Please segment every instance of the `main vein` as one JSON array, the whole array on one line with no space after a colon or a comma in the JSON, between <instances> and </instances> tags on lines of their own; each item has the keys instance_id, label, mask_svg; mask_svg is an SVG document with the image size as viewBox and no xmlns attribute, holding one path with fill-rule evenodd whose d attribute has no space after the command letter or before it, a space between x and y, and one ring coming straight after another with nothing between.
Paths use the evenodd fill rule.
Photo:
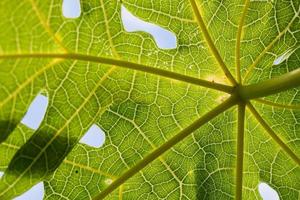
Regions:
<instances>
[{"instance_id":1,"label":"main vein","mask_svg":"<svg viewBox=\"0 0 300 200\"><path fill-rule=\"evenodd\" d=\"M242 33L244 25L244 23L248 9L250 4L250 0L245 0L245 3L241 19L240 20L239 26L238 29L236 44L236 66L237 82L240 83L241 83L241 64L240 60L241 58L240 54L241 42Z\"/></svg>"},{"instance_id":2,"label":"main vein","mask_svg":"<svg viewBox=\"0 0 300 200\"><path fill-rule=\"evenodd\" d=\"M225 111L233 106L237 103L237 99L235 96L231 96L231 97L221 104L194 122L189 126L180 132L165 143L146 156L134 166L128 170L98 195L94 198L96 200L103 199L122 184L141 170L154 160L156 159L168 150L188 136L203 125Z\"/></svg>"},{"instance_id":3,"label":"main vein","mask_svg":"<svg viewBox=\"0 0 300 200\"><path fill-rule=\"evenodd\" d=\"M253 100L263 104L270 106L284 109L299 110L300 110L300 105L284 104L274 102L263 99L255 99Z\"/></svg>"},{"instance_id":4,"label":"main vein","mask_svg":"<svg viewBox=\"0 0 300 200\"><path fill-rule=\"evenodd\" d=\"M57 54L55 53L44 54L36 53L30 53L28 54L14 54L0 55L0 59L6 59L29 58L56 58L71 59L84 61L100 63L105 64L112 65L120 67L149 73L171 79L181 81L192 84L197 85L204 87L213 89L228 93L232 93L234 89L233 87L221 84L208 81L193 77L173 72L158 68L152 67L145 65L116 59L96 56L87 55L76 53Z\"/></svg>"},{"instance_id":5,"label":"main vein","mask_svg":"<svg viewBox=\"0 0 300 200\"><path fill-rule=\"evenodd\" d=\"M221 57L219 52L214 44L210 35L208 31L201 15L198 7L195 1L196 0L190 0L194 13L195 16L197 20L201 30L203 33L205 39L211 51L215 57L220 66L224 72L229 81L235 86L237 83L226 65Z\"/></svg>"},{"instance_id":6,"label":"main vein","mask_svg":"<svg viewBox=\"0 0 300 200\"><path fill-rule=\"evenodd\" d=\"M247 103L247 106L256 119L261 125L265 130L279 146L288 154L291 159L295 161L299 166L300 164L300 158L284 143L277 135L273 130L266 122L262 117L257 111L251 103Z\"/></svg>"},{"instance_id":7,"label":"main vein","mask_svg":"<svg viewBox=\"0 0 300 200\"><path fill-rule=\"evenodd\" d=\"M300 86L300 68L294 70L280 76L260 82L255 84L247 85L239 87L239 93L242 98L248 100L257 98L264 97L286 91Z\"/></svg>"},{"instance_id":8,"label":"main vein","mask_svg":"<svg viewBox=\"0 0 300 200\"><path fill-rule=\"evenodd\" d=\"M238 105L238 120L237 139L237 151L236 170L236 187L235 198L236 200L240 200L242 199L242 195L243 177L243 166L244 146L244 132L245 112L245 105L243 102Z\"/></svg>"}]
</instances>

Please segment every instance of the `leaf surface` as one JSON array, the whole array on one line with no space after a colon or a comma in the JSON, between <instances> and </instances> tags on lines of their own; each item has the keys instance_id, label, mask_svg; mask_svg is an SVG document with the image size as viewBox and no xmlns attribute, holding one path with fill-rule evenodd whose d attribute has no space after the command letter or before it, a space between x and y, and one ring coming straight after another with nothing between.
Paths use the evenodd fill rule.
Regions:
<instances>
[{"instance_id":1,"label":"leaf surface","mask_svg":"<svg viewBox=\"0 0 300 200\"><path fill-rule=\"evenodd\" d=\"M6 172L0 180L0 199L10 199L20 195L39 182L44 180L45 190L45 199L92 199L112 188L115 182L121 181L105 198L114 199L240 199L239 192L247 199L259 199L258 184L263 181L269 184L278 192L281 199L295 200L300 198L299 189L300 175L299 162L300 104L299 87L260 99L256 99L247 104L245 116L238 116L237 106L222 107L235 90L232 84L252 84L276 77L299 68L300 16L300 4L297 0L250 1L152 0L126 1L108 0L81 0L81 16L74 19L66 19L62 13L62 0L47 1L37 0L12 1L2 0L0 4L0 39L0 165L0 170ZM122 24L121 11L122 4L134 15L144 21L158 25L177 36L177 48L169 50L159 49L151 35L143 32L126 32ZM50 99L44 121L37 130L33 130L20 123L32 100L41 92ZM129 178L124 178L124 174L147 160L155 151L181 133L189 129L190 125L202 117L205 122L186 135L181 141L176 141L148 164L133 173ZM106 133L105 146L95 148L78 142L94 123ZM245 117L244 140L240 141L241 117ZM242 153L236 151L241 143L244 147ZM256 116L255 109L264 122ZM220 113L210 112L219 108ZM274 139L274 133L280 138Z\"/></svg>"}]
</instances>

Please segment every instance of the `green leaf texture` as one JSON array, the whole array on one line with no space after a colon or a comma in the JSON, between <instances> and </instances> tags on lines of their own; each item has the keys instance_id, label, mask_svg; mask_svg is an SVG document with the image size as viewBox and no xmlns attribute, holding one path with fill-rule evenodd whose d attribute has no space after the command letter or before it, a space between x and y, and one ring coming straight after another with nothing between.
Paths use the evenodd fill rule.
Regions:
<instances>
[{"instance_id":1,"label":"green leaf texture","mask_svg":"<svg viewBox=\"0 0 300 200\"><path fill-rule=\"evenodd\" d=\"M300 94L298 85L289 90L258 99L243 101L239 99L230 104L230 96L234 98L236 89L242 85L258 83L300 68L300 0L152 0L81 0L81 17L69 20L62 15L62 0L1 0L0 7L0 171L6 172L0 180L0 199L11 199L22 194L40 181L45 183L45 199L54 200L115 199L124 200L147 199L193 200L212 199L261 199L258 189L259 182L266 182L277 191L282 200L300 200ZM177 48L168 50L158 48L152 36L144 32L126 32L122 24L121 9L123 4L132 14L145 21L156 24L174 33L177 38ZM20 123L31 102L40 92L49 98L49 105L44 119L39 129L35 131ZM79 143L80 139L94 123L105 131L106 139L103 147L95 148ZM143 167L135 168L152 156L157 148L160 153ZM290 56L275 66L274 61L289 50ZM187 133L184 138L172 143L172 138L181 133ZM204 120L193 128L188 127L199 119ZM173 143L164 151L160 150L161 145ZM126 179L124 174L130 170L135 172Z\"/></svg>"}]
</instances>

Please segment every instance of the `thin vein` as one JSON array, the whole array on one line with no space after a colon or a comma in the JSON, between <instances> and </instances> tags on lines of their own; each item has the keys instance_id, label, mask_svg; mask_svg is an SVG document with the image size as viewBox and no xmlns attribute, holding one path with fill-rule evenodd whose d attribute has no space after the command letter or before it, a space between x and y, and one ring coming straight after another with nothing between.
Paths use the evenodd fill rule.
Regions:
<instances>
[{"instance_id":1,"label":"thin vein","mask_svg":"<svg viewBox=\"0 0 300 200\"><path fill-rule=\"evenodd\" d=\"M163 12L161 12L151 9L139 6L136 4L131 4L131 6L133 5L135 7L140 8L138 9L148 10L152 12L152 13L156 13L158 15L164 16L168 17L173 20L173 19L177 20L181 22L184 22L193 24L197 24L197 21L194 19L179 17L175 15L167 14ZM122 3L126 3L128 5L131 3L129 2L122 1L124 2ZM180 10L177 11L180 13Z\"/></svg>"},{"instance_id":2,"label":"thin vein","mask_svg":"<svg viewBox=\"0 0 300 200\"><path fill-rule=\"evenodd\" d=\"M135 165L129 169L104 190L98 195L94 198L92 199L96 200L103 199L126 181L137 173L144 168L150 163L154 160L156 159L168 150L191 134L196 130L206 123L225 111L235 105L237 100L234 95L224 102L206 114L201 117L169 140L146 156L140 161Z\"/></svg>"},{"instance_id":3,"label":"thin vein","mask_svg":"<svg viewBox=\"0 0 300 200\"><path fill-rule=\"evenodd\" d=\"M40 22L46 31L49 35L49 36L53 38L56 43L57 44L58 44L61 49L62 49L64 53L67 53L68 52L67 48L63 45L61 41L53 32L49 26L47 22L44 18L44 17L40 12L34 0L28 0L31 4L34 11Z\"/></svg>"},{"instance_id":4,"label":"thin vein","mask_svg":"<svg viewBox=\"0 0 300 200\"><path fill-rule=\"evenodd\" d=\"M122 200L123 199L123 195L124 187L122 184L119 189L119 200Z\"/></svg>"},{"instance_id":5,"label":"thin vein","mask_svg":"<svg viewBox=\"0 0 300 200\"><path fill-rule=\"evenodd\" d=\"M40 68L38 71L28 78L11 93L4 99L1 101L0 102L0 109L7 103L9 102L19 94L24 88L30 84L39 76L48 69L54 66L62 61L64 59L54 59L46 65Z\"/></svg>"},{"instance_id":6,"label":"thin vein","mask_svg":"<svg viewBox=\"0 0 300 200\"><path fill-rule=\"evenodd\" d=\"M242 15L240 21L238 29L236 44L236 66L237 82L240 83L241 81L241 60L240 62L241 56L240 54L241 50L241 39L243 31L244 24L247 12L250 4L250 0L245 0L245 3Z\"/></svg>"},{"instance_id":7,"label":"thin vein","mask_svg":"<svg viewBox=\"0 0 300 200\"><path fill-rule=\"evenodd\" d=\"M117 57L118 59L120 58L118 53L117 52L113 43L112 38L110 31L109 25L108 18L106 14L106 9L105 11L103 0L100 0L100 1L102 5L101 7L103 12L104 19L106 32L109 42L110 45L112 49L113 55Z\"/></svg>"},{"instance_id":8,"label":"thin vein","mask_svg":"<svg viewBox=\"0 0 300 200\"><path fill-rule=\"evenodd\" d=\"M117 177L106 172L102 171L98 169L93 168L89 166L79 163L76 163L72 161L66 159L62 162L73 166L79 167L80 168L91 172L94 173L108 177L112 179L116 179Z\"/></svg>"},{"instance_id":9,"label":"thin vein","mask_svg":"<svg viewBox=\"0 0 300 200\"><path fill-rule=\"evenodd\" d=\"M255 60L249 67L244 77L243 82L245 82L249 79L251 74L256 66L257 66L259 62L262 58L273 46L289 29L295 20L299 16L300 8L298 11L287 26L284 30L280 32L270 44L263 50Z\"/></svg>"},{"instance_id":10,"label":"thin vein","mask_svg":"<svg viewBox=\"0 0 300 200\"><path fill-rule=\"evenodd\" d=\"M234 87L204 80L197 78L165 70L158 68L136 63L110 58L102 57L87 55L76 53L58 54L52 53L48 54L32 53L30 54L12 54L0 55L0 59L6 59L29 58L57 58L70 59L86 61L105 64L112 65L120 67L139 71L161 76L166 78L180 81L192 84L225 92L230 94L234 92Z\"/></svg>"},{"instance_id":11,"label":"thin vein","mask_svg":"<svg viewBox=\"0 0 300 200\"><path fill-rule=\"evenodd\" d=\"M284 109L299 110L300 110L300 105L299 105L283 104L270 101L263 99L255 99L253 100L263 104L270 106Z\"/></svg>"},{"instance_id":12,"label":"thin vein","mask_svg":"<svg viewBox=\"0 0 300 200\"><path fill-rule=\"evenodd\" d=\"M65 122L64 126L61 127L55 134L40 151L37 155L28 166L5 190L1 191L0 195L0 199L1 199L1 195L2 196L17 184L20 179L25 175L44 153L46 150L53 142L73 120L85 106L89 101L95 93L96 91L99 87L108 77L116 68L114 67L112 67L99 81L87 97L81 104L71 117Z\"/></svg>"},{"instance_id":13,"label":"thin vein","mask_svg":"<svg viewBox=\"0 0 300 200\"><path fill-rule=\"evenodd\" d=\"M277 144L281 147L283 151L287 153L288 156L300 166L300 158L284 143L277 135L273 130L266 122L257 111L253 106L251 103L247 103L247 106L253 115L256 119L261 125L265 130Z\"/></svg>"},{"instance_id":14,"label":"thin vein","mask_svg":"<svg viewBox=\"0 0 300 200\"><path fill-rule=\"evenodd\" d=\"M115 176L106 172L104 172L98 169L85 165L81 163L77 163L73 161L67 160L69 159L65 159L64 158L63 163L70 165L75 166L80 168L91 172L94 173L105 176L110 178L115 179L118 177L116 176ZM19 150L20 148L21 147L13 144L10 144L6 142L4 142L0 144L2 145L15 150Z\"/></svg>"},{"instance_id":15,"label":"thin vein","mask_svg":"<svg viewBox=\"0 0 300 200\"><path fill-rule=\"evenodd\" d=\"M10 144L6 142L2 142L1 145L3 145L12 149L17 150L21 147L18 146L13 144Z\"/></svg>"},{"instance_id":16,"label":"thin vein","mask_svg":"<svg viewBox=\"0 0 300 200\"><path fill-rule=\"evenodd\" d=\"M237 83L226 65L220 55L218 50L214 44L210 35L208 31L201 15L199 9L195 0L190 0L194 13L195 16L197 20L201 30L203 33L205 39L212 53L216 59L228 79L234 86L238 84Z\"/></svg>"},{"instance_id":17,"label":"thin vein","mask_svg":"<svg viewBox=\"0 0 300 200\"><path fill-rule=\"evenodd\" d=\"M121 118L122 119L126 121L127 121L133 125L135 129L139 132L150 146L151 146L152 150L153 150L157 149L156 145L153 144L153 143L140 128L133 120L128 119L125 117L113 111L110 111L110 112L115 114ZM180 185L181 185L181 181L180 180L173 170L171 168L163 157L164 156L159 156L158 159L164 166L173 176L179 184Z\"/></svg>"}]
</instances>

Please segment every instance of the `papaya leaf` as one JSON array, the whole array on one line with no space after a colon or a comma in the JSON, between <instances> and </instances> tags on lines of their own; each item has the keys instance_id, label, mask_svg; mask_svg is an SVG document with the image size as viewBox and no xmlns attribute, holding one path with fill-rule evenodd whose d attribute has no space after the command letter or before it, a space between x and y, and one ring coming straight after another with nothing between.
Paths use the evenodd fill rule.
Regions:
<instances>
[{"instance_id":1,"label":"papaya leaf","mask_svg":"<svg viewBox=\"0 0 300 200\"><path fill-rule=\"evenodd\" d=\"M0 180L0 199L13 199L43 181L44 199L129 199L237 199L261 199L259 188L260 183L274 190L281 200L296 200L300 198L300 56L300 2L296 0L230 0L226 1L180 0L71 0L49 0L1 0L0 5L0 139L0 171L4 173ZM42 96L45 102L44 112L30 109L37 96ZM32 126L25 123L27 115L33 115L37 125ZM173 43L163 47L170 38ZM140 28L141 24L152 28ZM134 26L128 27L130 19ZM92 134L95 138L89 139Z\"/></svg>"}]
</instances>

